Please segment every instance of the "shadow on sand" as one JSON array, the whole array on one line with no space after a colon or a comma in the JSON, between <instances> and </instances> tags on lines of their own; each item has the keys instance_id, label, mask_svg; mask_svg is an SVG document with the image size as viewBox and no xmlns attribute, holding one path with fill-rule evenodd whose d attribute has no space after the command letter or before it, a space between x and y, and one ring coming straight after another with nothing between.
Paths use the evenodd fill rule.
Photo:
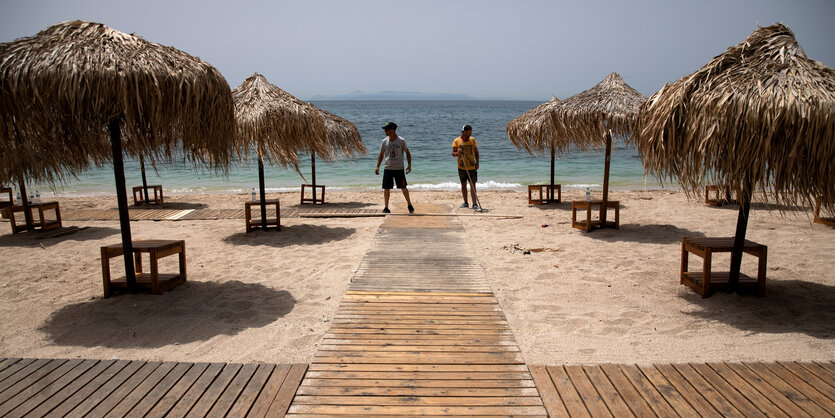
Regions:
<instances>
[{"instance_id":1,"label":"shadow on sand","mask_svg":"<svg viewBox=\"0 0 835 418\"><path fill-rule=\"evenodd\" d=\"M58 345L91 347L102 346L113 348L155 348L167 345L209 340L217 335L234 335L246 329L263 327L284 316L292 310L296 302L289 292L270 288L263 285L232 281L224 283L206 282L187 282L171 291L158 296L146 294L122 294L106 299L97 299L67 306L53 313L39 329L46 334Z\"/></svg>"},{"instance_id":2,"label":"shadow on sand","mask_svg":"<svg viewBox=\"0 0 835 418\"><path fill-rule=\"evenodd\" d=\"M202 203L180 202L166 202L157 208L166 209L176 209L180 210L193 209L203 209L209 206ZM131 206L131 209L154 209L156 205L142 205L140 206Z\"/></svg>"},{"instance_id":3,"label":"shadow on sand","mask_svg":"<svg viewBox=\"0 0 835 418\"><path fill-rule=\"evenodd\" d=\"M749 294L729 294L723 291L714 292L711 297L703 299L693 292L682 292L681 297L699 309L686 313L701 319L723 323L735 328L756 333L776 334L781 333L802 333L816 338L827 339L835 339L835 312L832 308L835 304L835 286L827 285L799 280L788 280L784 281L767 281L766 297L759 297Z\"/></svg>"},{"instance_id":4,"label":"shadow on sand","mask_svg":"<svg viewBox=\"0 0 835 418\"><path fill-rule=\"evenodd\" d=\"M598 239L602 241L613 242L627 241L644 244L665 244L680 243L683 237L705 237L704 233L678 227L674 225L664 224L650 224L646 225L634 224L620 224L620 230L610 229L598 229L586 234L588 237Z\"/></svg>"},{"instance_id":5,"label":"shadow on sand","mask_svg":"<svg viewBox=\"0 0 835 418\"><path fill-rule=\"evenodd\" d=\"M0 247L27 247L31 248L38 247L42 245L54 245L66 241L77 241L96 240L111 236L120 234L120 229L116 228L90 226L80 227L71 226L43 232L37 231L29 231L16 234L0 235Z\"/></svg>"},{"instance_id":6,"label":"shadow on sand","mask_svg":"<svg viewBox=\"0 0 835 418\"><path fill-rule=\"evenodd\" d=\"M282 247L296 245L310 245L321 244L333 241L343 240L356 232L355 228L331 227L320 225L296 224L298 225L282 225L281 231L270 230L266 231L255 231L248 233L242 232L233 234L224 238L222 241L228 244L238 245Z\"/></svg>"},{"instance_id":7,"label":"shadow on sand","mask_svg":"<svg viewBox=\"0 0 835 418\"><path fill-rule=\"evenodd\" d=\"M301 204L297 203L293 205L288 205L287 208L301 209L302 211L307 210L314 210L314 208L327 209L360 209L372 206L377 206L382 207L381 203L359 202L346 202L330 203L330 202L323 205L319 204L315 205L311 204ZM283 203L281 208L284 208Z\"/></svg>"}]
</instances>

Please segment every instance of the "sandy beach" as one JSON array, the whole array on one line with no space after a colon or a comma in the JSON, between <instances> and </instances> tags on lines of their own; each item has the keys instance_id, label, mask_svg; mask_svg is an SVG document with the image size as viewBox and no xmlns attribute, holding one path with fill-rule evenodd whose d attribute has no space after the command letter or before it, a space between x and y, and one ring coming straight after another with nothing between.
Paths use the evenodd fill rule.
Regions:
<instances>
[{"instance_id":1,"label":"sandy beach","mask_svg":"<svg viewBox=\"0 0 835 418\"><path fill-rule=\"evenodd\" d=\"M527 363L551 364L801 360L829 361L835 359L835 228L812 223L810 212L754 202L748 227L748 239L768 245L767 296L719 292L706 300L679 283L682 236L733 236L737 217L737 206L710 207L677 191L612 191L609 199L621 201L621 229L586 233L570 227L571 200L585 198L580 191L564 192L562 204L530 206L524 191L482 191L479 197L488 214L517 215L521 218L461 216L470 245L461 249L475 254L508 319ZM75 233L49 239L28 233L12 235L8 222L0 222L0 357L40 357L227 362L308 363L315 351L380 223L382 217L310 218L282 218L283 231L244 234L244 220L132 221L133 239L184 239L187 247L188 282L160 296L122 294L103 299L100 247L120 242L118 221L64 221L64 226L79 227ZM246 195L167 194L166 206L177 208L242 209ZM359 208L382 208L382 193L378 191L342 192L328 190L328 202ZM418 213L422 203L447 203L454 213L473 214L472 210L459 208L460 192L411 192ZM60 197L61 211L116 208L115 198ZM269 195L281 199L283 210L298 204L298 192ZM755 273L757 260L747 255L743 260L742 272ZM395 191L391 210L405 212L403 197ZM176 256L161 260L161 270L176 269ZM715 256L714 268L727 269L729 256ZM114 274L119 274L120 260L113 263ZM692 267L701 260L691 256Z\"/></svg>"}]
</instances>

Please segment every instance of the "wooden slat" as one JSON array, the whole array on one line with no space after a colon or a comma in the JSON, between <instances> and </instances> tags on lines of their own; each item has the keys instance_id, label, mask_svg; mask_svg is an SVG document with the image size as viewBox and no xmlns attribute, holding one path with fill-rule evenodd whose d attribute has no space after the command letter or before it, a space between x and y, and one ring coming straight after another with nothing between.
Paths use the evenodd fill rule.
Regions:
<instances>
[{"instance_id":1,"label":"wooden slat","mask_svg":"<svg viewBox=\"0 0 835 418\"><path fill-rule=\"evenodd\" d=\"M221 395L240 370L243 364L235 364L231 363L225 365L219 375L211 382L207 385L200 398L191 409L186 416L189 417L202 417L206 416L210 409Z\"/></svg>"},{"instance_id":2,"label":"wooden slat","mask_svg":"<svg viewBox=\"0 0 835 418\"><path fill-rule=\"evenodd\" d=\"M257 370L258 364L245 364L226 388L223 393L214 404L212 408L206 416L211 417L224 417L233 406L241 393Z\"/></svg>"},{"instance_id":3,"label":"wooden slat","mask_svg":"<svg viewBox=\"0 0 835 418\"><path fill-rule=\"evenodd\" d=\"M121 369L100 385L96 387L92 393L87 394L81 398L71 411L63 412L63 408L58 408L52 411L48 416L63 416L67 414L80 416L88 413L110 395L114 391L118 389L123 382L124 382L144 366L145 362L132 362L128 361Z\"/></svg>"},{"instance_id":4,"label":"wooden slat","mask_svg":"<svg viewBox=\"0 0 835 418\"><path fill-rule=\"evenodd\" d=\"M147 415L150 416L163 416L169 411L188 393L192 386L204 373L210 365L209 363L199 363L195 364L191 364L186 373L178 379L174 379L175 375L169 374L162 383L165 393L161 400L154 405ZM168 389L164 387L171 385Z\"/></svg>"},{"instance_id":5,"label":"wooden slat","mask_svg":"<svg viewBox=\"0 0 835 418\"><path fill-rule=\"evenodd\" d=\"M776 364L763 364L769 371L783 380L821 407L827 410L830 414L835 415L835 402L832 397L827 392L832 392L832 387L828 384L795 363L781 362Z\"/></svg>"},{"instance_id":6,"label":"wooden slat","mask_svg":"<svg viewBox=\"0 0 835 418\"><path fill-rule=\"evenodd\" d=\"M241 392L239 397L229 410L227 416L232 417L241 417L246 416L255 403L259 394L265 386L268 379L272 373L276 366L271 364L258 364L257 369Z\"/></svg>"},{"instance_id":7,"label":"wooden slat","mask_svg":"<svg viewBox=\"0 0 835 418\"><path fill-rule=\"evenodd\" d=\"M195 366L193 363L176 363L174 368L169 371L161 380L157 380L153 388L125 415L128 417L144 417L157 405L161 403L164 398L169 392L183 377L191 369Z\"/></svg>"},{"instance_id":8,"label":"wooden slat","mask_svg":"<svg viewBox=\"0 0 835 418\"><path fill-rule=\"evenodd\" d=\"M14 366L8 369L6 375L0 383L0 394L22 381L28 376L47 364L52 360L46 359L33 359L32 361L26 362L20 362Z\"/></svg>"},{"instance_id":9,"label":"wooden slat","mask_svg":"<svg viewBox=\"0 0 835 418\"><path fill-rule=\"evenodd\" d=\"M248 416L255 418L265 417L279 392L291 368L291 365L277 365L273 370L249 411Z\"/></svg>"},{"instance_id":10,"label":"wooden slat","mask_svg":"<svg viewBox=\"0 0 835 418\"><path fill-rule=\"evenodd\" d=\"M687 364L676 364L672 365L663 365L659 367L669 380L675 370L695 388L697 394L702 396L716 409L724 416L745 416L731 404L728 400L697 372Z\"/></svg>"},{"instance_id":11,"label":"wooden slat","mask_svg":"<svg viewBox=\"0 0 835 418\"><path fill-rule=\"evenodd\" d=\"M684 406L678 401L682 397L700 416L714 416L723 412L719 411L671 365L658 364L654 366L641 366L640 368L644 373L665 396L666 399L678 410ZM676 390L673 392L664 392L658 382L662 380L667 383ZM724 416L732 415L739 416L740 414L728 404Z\"/></svg>"},{"instance_id":12,"label":"wooden slat","mask_svg":"<svg viewBox=\"0 0 835 418\"><path fill-rule=\"evenodd\" d=\"M427 388L469 388L473 387L486 388L516 388L535 387L533 380L496 380L486 379L475 381L469 379L459 380L404 380L400 379L386 380L319 379L314 378L304 378L303 386L329 386L352 387L404 387Z\"/></svg>"},{"instance_id":13,"label":"wooden slat","mask_svg":"<svg viewBox=\"0 0 835 418\"><path fill-rule=\"evenodd\" d=\"M563 403L559 393L556 389L551 379L545 366L541 365L532 365L529 368L537 390L550 417L566 417L570 416Z\"/></svg>"},{"instance_id":14,"label":"wooden slat","mask_svg":"<svg viewBox=\"0 0 835 418\"><path fill-rule=\"evenodd\" d=\"M654 412L631 383L621 370L619 366L608 364L599 365L601 371L611 384L615 394L618 394L618 399L623 401L625 405L634 416L653 416ZM596 367L586 366L586 370L590 377L592 376L591 371ZM614 410L613 409L610 403L610 410Z\"/></svg>"},{"instance_id":15,"label":"wooden slat","mask_svg":"<svg viewBox=\"0 0 835 418\"><path fill-rule=\"evenodd\" d=\"M686 416L696 415L696 412L687 402L663 376L654 368L649 370L649 374L645 375L636 365L622 365L618 368L629 380L636 389L647 402L655 415L662 417L676 415L677 410L679 415Z\"/></svg>"},{"instance_id":16,"label":"wooden slat","mask_svg":"<svg viewBox=\"0 0 835 418\"><path fill-rule=\"evenodd\" d=\"M787 392L780 390L780 388L787 389L791 387L772 374L770 378L763 378L750 368L743 364L739 363L727 363L726 366L737 374L764 396L778 407L784 412L790 416L797 417L810 415L799 405L802 403L808 403L808 399L802 399L803 397L795 391L790 391L792 399L786 396ZM825 411L818 408L816 409L825 414Z\"/></svg>"},{"instance_id":17,"label":"wooden slat","mask_svg":"<svg viewBox=\"0 0 835 418\"><path fill-rule=\"evenodd\" d=\"M63 365L67 360L62 359L52 360L42 359L34 362L28 367L23 369L8 379L4 382L6 387L0 391L0 405L9 401L17 395L22 393L24 397L28 398L27 393L31 393L27 389L38 381ZM14 384L10 383L14 380Z\"/></svg>"},{"instance_id":18,"label":"wooden slat","mask_svg":"<svg viewBox=\"0 0 835 418\"><path fill-rule=\"evenodd\" d=\"M174 369L177 364L172 362L166 362L161 364L137 384L129 393L114 401L118 402L115 406L106 413L106 416L113 417L122 417L127 415L135 406L149 395L151 391L155 389L164 378Z\"/></svg>"},{"instance_id":19,"label":"wooden slat","mask_svg":"<svg viewBox=\"0 0 835 418\"><path fill-rule=\"evenodd\" d=\"M575 388L582 398L590 414L595 417L611 417L612 415L604 400L597 391L581 366L577 365L564 366L565 371Z\"/></svg>"},{"instance_id":20,"label":"wooden slat","mask_svg":"<svg viewBox=\"0 0 835 418\"><path fill-rule=\"evenodd\" d=\"M768 397L757 388L762 388L764 391L769 390L756 382L749 382L726 364L712 362L705 365L696 366L697 370L703 369L712 371L726 381L728 386L726 388L730 387L744 396L746 400L753 404L751 406L770 416L785 417L789 416ZM782 396L774 390L773 396Z\"/></svg>"},{"instance_id":21,"label":"wooden slat","mask_svg":"<svg viewBox=\"0 0 835 418\"><path fill-rule=\"evenodd\" d=\"M547 366L548 373L563 401L564 405L571 417L587 417L591 416L580 394L577 390L563 366Z\"/></svg>"},{"instance_id":22,"label":"wooden slat","mask_svg":"<svg viewBox=\"0 0 835 418\"><path fill-rule=\"evenodd\" d=\"M825 395L831 400L835 401L835 372L827 374L830 370L824 367L827 363L815 363L779 362L777 363L793 372L796 375L802 378L809 383L813 383L814 387L820 392Z\"/></svg>"},{"instance_id":23,"label":"wooden slat","mask_svg":"<svg viewBox=\"0 0 835 418\"><path fill-rule=\"evenodd\" d=\"M295 393L301 382L307 369L307 364L293 364L289 371L280 388L267 413L268 416L282 416L287 412L294 398Z\"/></svg>"},{"instance_id":24,"label":"wooden slat","mask_svg":"<svg viewBox=\"0 0 835 418\"><path fill-rule=\"evenodd\" d=\"M76 359L72 360L53 360L48 364L56 367L44 367L36 372L31 374L14 386L1 393L0 394L0 416L6 415L17 407L46 389L46 388L69 372L81 363L82 359ZM15 390L15 386L19 386L19 390Z\"/></svg>"},{"instance_id":25,"label":"wooden slat","mask_svg":"<svg viewBox=\"0 0 835 418\"><path fill-rule=\"evenodd\" d=\"M102 393L102 399L89 412L85 411L84 414L89 414L93 416L105 416L108 412L114 408L150 375L163 364L160 362L147 362L135 373L126 379L123 383L113 390L108 393ZM73 414L80 409L77 407Z\"/></svg>"},{"instance_id":26,"label":"wooden slat","mask_svg":"<svg viewBox=\"0 0 835 418\"><path fill-rule=\"evenodd\" d=\"M503 416L518 415L535 415L544 416L546 412L545 408L540 406L490 406L482 407L472 406L468 407L444 406L352 406L330 405L297 405L293 404L287 414L311 414L320 415L339 414L396 415L406 415L410 416L419 415L450 416L462 415L467 416L481 416L498 415Z\"/></svg>"},{"instance_id":27,"label":"wooden slat","mask_svg":"<svg viewBox=\"0 0 835 418\"><path fill-rule=\"evenodd\" d=\"M97 389L124 368L130 362L122 360L122 361L109 360L100 362L46 401L25 415L38 417L49 416L64 416Z\"/></svg>"},{"instance_id":28,"label":"wooden slat","mask_svg":"<svg viewBox=\"0 0 835 418\"><path fill-rule=\"evenodd\" d=\"M220 363L212 363L205 368L197 379L191 384L187 390L177 401L169 411L167 415L182 417L187 415L192 408L199 400L218 374L223 370L225 365Z\"/></svg>"},{"instance_id":29,"label":"wooden slat","mask_svg":"<svg viewBox=\"0 0 835 418\"><path fill-rule=\"evenodd\" d=\"M79 363L69 371L58 378L41 387L30 397L23 402L12 409L10 404L3 404L3 408L0 411L0 417L8 413L13 416L23 416L44 403L49 399L58 393L69 384L92 368L99 362L95 360L84 360Z\"/></svg>"}]
</instances>

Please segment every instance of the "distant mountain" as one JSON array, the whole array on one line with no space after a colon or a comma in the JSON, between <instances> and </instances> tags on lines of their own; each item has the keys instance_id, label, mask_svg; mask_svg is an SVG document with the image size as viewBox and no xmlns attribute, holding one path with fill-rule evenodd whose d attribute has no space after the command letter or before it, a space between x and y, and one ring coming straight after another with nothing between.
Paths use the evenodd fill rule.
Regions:
<instances>
[{"instance_id":1,"label":"distant mountain","mask_svg":"<svg viewBox=\"0 0 835 418\"><path fill-rule=\"evenodd\" d=\"M347 94L331 95L315 95L309 100L483 100L485 99L475 98L465 94L429 93L398 91L384 91L372 93L368 93L361 91L355 91ZM493 99L497 101L502 99Z\"/></svg>"}]
</instances>

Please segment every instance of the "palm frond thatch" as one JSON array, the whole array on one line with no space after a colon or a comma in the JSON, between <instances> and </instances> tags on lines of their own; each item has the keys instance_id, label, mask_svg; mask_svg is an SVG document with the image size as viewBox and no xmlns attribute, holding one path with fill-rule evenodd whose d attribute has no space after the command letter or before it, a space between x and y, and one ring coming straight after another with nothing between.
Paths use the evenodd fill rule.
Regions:
<instances>
[{"instance_id":1,"label":"palm frond thatch","mask_svg":"<svg viewBox=\"0 0 835 418\"><path fill-rule=\"evenodd\" d=\"M506 126L506 131L511 143L519 149L523 149L532 155L537 154L542 154L553 147L561 153L565 153L569 150L565 143L556 143L556 130L551 116L557 109L562 102L557 98L553 96L550 100L535 107L510 121Z\"/></svg>"},{"instance_id":2,"label":"palm frond thatch","mask_svg":"<svg viewBox=\"0 0 835 418\"><path fill-rule=\"evenodd\" d=\"M234 102L237 138L242 149L247 149L250 142L255 143L258 155L267 161L287 167L293 167L298 171L298 152L313 152L325 159L331 158L332 153L326 139L325 122L318 109L268 82L262 75L255 73L232 91Z\"/></svg>"},{"instance_id":3,"label":"palm frond thatch","mask_svg":"<svg viewBox=\"0 0 835 418\"><path fill-rule=\"evenodd\" d=\"M174 48L150 42L138 36L124 33L98 23L67 21L52 26L35 35L0 45L0 183L22 175L32 180L60 181L95 164L107 163L112 156L107 127L110 120L120 120L122 148L128 155L144 157L152 162L159 159L169 160L182 154L196 162L204 162L215 168L226 168L233 152L229 145L234 133L233 106L228 84L219 72L206 62Z\"/></svg>"},{"instance_id":4,"label":"palm frond thatch","mask_svg":"<svg viewBox=\"0 0 835 418\"><path fill-rule=\"evenodd\" d=\"M705 183L725 184L738 191L747 186L750 190L771 191L778 202L786 204L812 204L815 197L826 207L835 203L835 71L807 57L789 28L781 23L756 30L743 42L728 49L699 70L671 84L666 85L642 106L637 129L632 138L637 144L647 173L653 172L661 179L668 178L678 180L690 196L697 196Z\"/></svg>"},{"instance_id":5,"label":"palm frond thatch","mask_svg":"<svg viewBox=\"0 0 835 418\"><path fill-rule=\"evenodd\" d=\"M625 83L618 73L611 73L603 80L593 87L564 100L558 110L552 114L553 122L557 132L557 140L565 147L571 144L581 149L602 148L605 144L605 135L609 129L615 135L628 136L634 124L640 106L646 99L643 95Z\"/></svg>"},{"instance_id":6,"label":"palm frond thatch","mask_svg":"<svg viewBox=\"0 0 835 418\"><path fill-rule=\"evenodd\" d=\"M363 142L356 126L351 122L339 116L324 110L319 109L325 121L326 135L327 142L334 154L340 154L350 159L354 160L357 155L363 155L367 154L367 150Z\"/></svg>"}]
</instances>

